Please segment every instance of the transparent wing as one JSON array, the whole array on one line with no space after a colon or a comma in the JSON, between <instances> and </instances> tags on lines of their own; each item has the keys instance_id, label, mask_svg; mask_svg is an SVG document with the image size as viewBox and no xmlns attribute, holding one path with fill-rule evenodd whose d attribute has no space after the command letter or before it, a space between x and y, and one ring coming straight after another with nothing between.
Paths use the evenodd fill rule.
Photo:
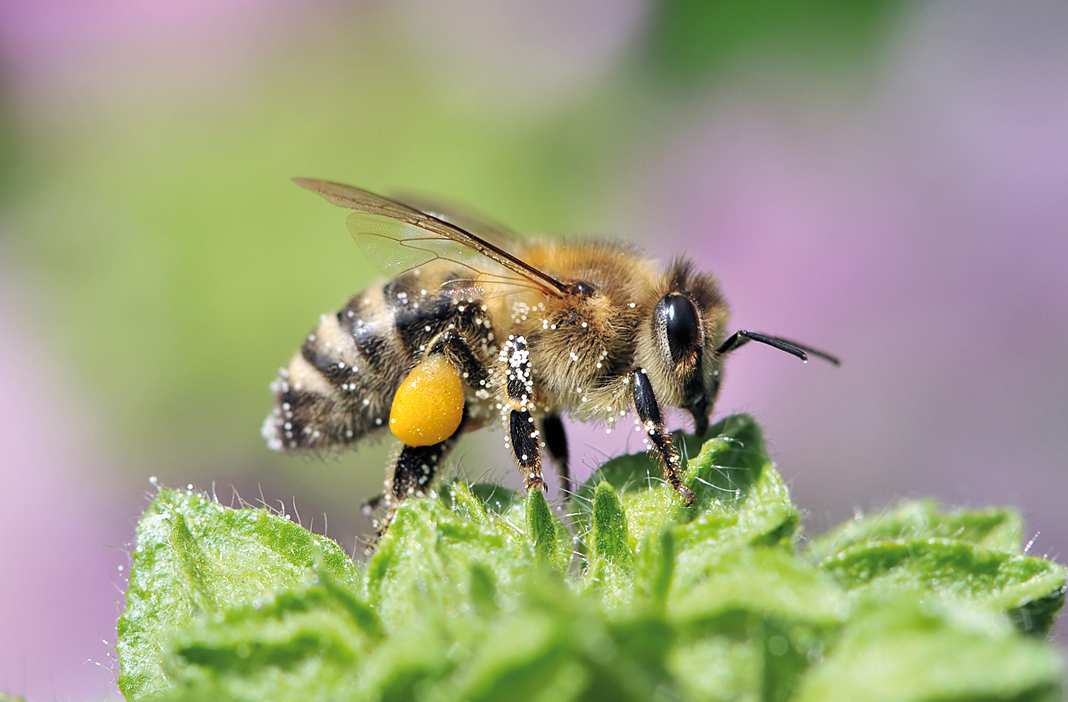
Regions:
<instances>
[{"instance_id":1,"label":"transparent wing","mask_svg":"<svg viewBox=\"0 0 1068 702\"><path fill-rule=\"evenodd\" d=\"M477 289L484 298L491 288L505 292L509 290L532 289L542 292L542 287L504 267L477 251L454 240L435 235L396 220L366 214L362 212L354 212L347 218L347 225L363 259L389 277L395 277L435 261L450 263L456 274L441 286L461 293L468 289Z\"/></svg>"},{"instance_id":2,"label":"transparent wing","mask_svg":"<svg viewBox=\"0 0 1068 702\"><path fill-rule=\"evenodd\" d=\"M419 232L417 236L402 235L396 238L406 248L421 248L420 243L426 246L441 245L433 243L443 240L454 242L501 266L547 295L564 296L569 293L569 287L550 275L528 264L499 246L457 225L403 203L351 186L334 182L296 177L295 182L302 187L317 193L333 204L352 210L359 214L382 218L413 228Z\"/></svg>"},{"instance_id":3,"label":"transparent wing","mask_svg":"<svg viewBox=\"0 0 1068 702\"><path fill-rule=\"evenodd\" d=\"M391 198L405 203L425 213L456 226L502 248L508 249L513 243L517 235L513 230L485 215L469 207L446 202L441 199L421 194L403 192L391 194Z\"/></svg>"}]
</instances>

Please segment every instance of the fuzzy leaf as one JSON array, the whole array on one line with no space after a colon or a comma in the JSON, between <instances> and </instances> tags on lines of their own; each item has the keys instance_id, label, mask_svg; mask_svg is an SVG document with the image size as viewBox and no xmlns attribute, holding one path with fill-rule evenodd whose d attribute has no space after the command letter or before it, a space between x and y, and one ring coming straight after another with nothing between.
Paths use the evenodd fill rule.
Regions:
<instances>
[{"instance_id":1,"label":"fuzzy leaf","mask_svg":"<svg viewBox=\"0 0 1068 702\"><path fill-rule=\"evenodd\" d=\"M819 655L826 639L847 619L848 607L843 591L829 577L780 548L737 549L718 560L716 569L698 584L670 594L667 612L685 643L679 664L700 664L706 673L693 672L697 678L690 683L704 696L714 699L751 698L767 700L787 700L810 661ZM715 668L725 665L738 666L728 673Z\"/></svg>"},{"instance_id":2,"label":"fuzzy leaf","mask_svg":"<svg viewBox=\"0 0 1068 702\"><path fill-rule=\"evenodd\" d=\"M594 491L602 481L612 485L618 492L626 513L628 538L632 549L640 553L641 546L667 526L672 526L678 563L682 570L709 565L721 554L731 549L750 544L778 544L791 542L799 524L799 517L784 482L766 454L762 434L754 420L746 414L726 418L709 429L708 436L712 437L701 446L695 437L675 436L690 457L686 471L686 481L696 495L695 504L688 508L659 476L660 468L647 454L628 455L609 461L580 488L570 507L580 534L588 532Z\"/></svg>"},{"instance_id":3,"label":"fuzzy leaf","mask_svg":"<svg viewBox=\"0 0 1068 702\"><path fill-rule=\"evenodd\" d=\"M198 622L176 638L168 664L171 679L176 687L175 693L201 699L270 700L302 700L310 686L333 697L350 695L356 689L350 671L371 645L383 638L384 632L376 614L345 586L324 577L323 582L283 592L270 601L230 609L221 615Z\"/></svg>"},{"instance_id":4,"label":"fuzzy leaf","mask_svg":"<svg viewBox=\"0 0 1068 702\"><path fill-rule=\"evenodd\" d=\"M471 609L469 590L471 568L480 564L501 579L510 579L531 565L522 510L516 519L515 509L522 509L524 503L515 503L504 515L487 509L484 504L464 483L456 482L447 487L448 496L444 500L426 499L407 500L399 508L368 564L366 586L368 600L378 611L389 627L394 628L424 617L427 612L458 613Z\"/></svg>"},{"instance_id":5,"label":"fuzzy leaf","mask_svg":"<svg viewBox=\"0 0 1068 702\"><path fill-rule=\"evenodd\" d=\"M119 645L126 685L150 679L157 698L172 702L277 700L427 702L533 700L733 700L783 702L802 699L1053 700L1060 690L1056 656L1044 641L1015 632L1005 611L1026 631L1045 630L1063 601L1064 568L1008 550L1018 541L1018 521L1005 511L939 513L931 504L904 505L880 520L850 524L817 541L804 557L795 550L798 514L751 418L740 416L719 423L702 447L694 437L677 437L690 457L685 475L698 497L691 508L650 472L656 468L644 454L609 462L573 499L575 541L539 491L522 498L502 488L452 483L437 495L403 502L362 574L337 547L281 518L251 510L231 511L193 494L167 493L144 516ZM146 660L155 677L135 677ZM830 553L816 566L811 554Z\"/></svg>"},{"instance_id":6,"label":"fuzzy leaf","mask_svg":"<svg viewBox=\"0 0 1068 702\"><path fill-rule=\"evenodd\" d=\"M854 546L823 562L820 566L846 588L862 593L870 591L916 591L945 599L962 600L1006 612L1027 608L1036 603L1043 603L1028 611L1026 624L1031 631L1045 632L1052 623L1052 616L1064 600L1065 568L1047 560L980 548L964 542L929 539L920 541L884 541Z\"/></svg>"},{"instance_id":7,"label":"fuzzy leaf","mask_svg":"<svg viewBox=\"0 0 1068 702\"><path fill-rule=\"evenodd\" d=\"M536 490L528 495L526 502L526 533L537 562L548 565L559 572L566 568L571 555L570 544L570 535L566 528L552 512L542 491Z\"/></svg>"},{"instance_id":8,"label":"fuzzy leaf","mask_svg":"<svg viewBox=\"0 0 1068 702\"><path fill-rule=\"evenodd\" d=\"M125 610L118 623L119 688L129 700L141 699L165 689L170 683L162 665L164 653L172 637L201 617L233 606L247 604L303 582L319 571L347 586L355 586L359 575L349 556L333 541L308 531L288 519L261 509L227 509L208 497L189 491L162 490L148 507L137 528L137 543L133 553Z\"/></svg>"},{"instance_id":9,"label":"fuzzy leaf","mask_svg":"<svg viewBox=\"0 0 1068 702\"><path fill-rule=\"evenodd\" d=\"M765 619L775 619L790 623L799 623L831 629L844 621L848 613L848 605L843 592L829 576L780 549L757 548L749 550L737 550L719 560L716 567L702 581L672 590L668 606L669 617L691 632L717 633L723 631L722 622L733 618L739 613Z\"/></svg>"},{"instance_id":10,"label":"fuzzy leaf","mask_svg":"<svg viewBox=\"0 0 1068 702\"><path fill-rule=\"evenodd\" d=\"M889 510L870 516L854 519L815 539L808 545L808 552L813 559L822 560L858 543L888 540L918 540L933 538L958 540L991 549L1018 552L1022 543L1023 531L1022 521L1017 513L1010 509L994 508L971 510L942 511L934 500L904 502Z\"/></svg>"},{"instance_id":11,"label":"fuzzy leaf","mask_svg":"<svg viewBox=\"0 0 1068 702\"><path fill-rule=\"evenodd\" d=\"M858 699L873 702L962 702L974 700L1016 702L1054 702L1060 699L1061 664L1055 651L1035 640L1016 635L1003 618L978 610L944 604L920 603L909 597L871 600L858 611L831 654L804 677L798 702L851 702Z\"/></svg>"},{"instance_id":12,"label":"fuzzy leaf","mask_svg":"<svg viewBox=\"0 0 1068 702\"><path fill-rule=\"evenodd\" d=\"M616 493L609 483L605 482L597 486L594 495L588 571L590 582L602 591L603 598L612 602L627 602L633 593L632 584L634 554L629 541L626 516Z\"/></svg>"}]
</instances>

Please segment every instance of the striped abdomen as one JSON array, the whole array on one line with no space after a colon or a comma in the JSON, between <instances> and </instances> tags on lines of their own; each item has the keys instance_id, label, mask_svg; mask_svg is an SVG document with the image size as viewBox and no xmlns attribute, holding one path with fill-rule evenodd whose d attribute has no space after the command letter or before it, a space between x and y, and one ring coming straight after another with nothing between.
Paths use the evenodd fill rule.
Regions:
<instances>
[{"instance_id":1,"label":"striped abdomen","mask_svg":"<svg viewBox=\"0 0 1068 702\"><path fill-rule=\"evenodd\" d=\"M473 342L472 348L484 347L487 336L492 340L492 333L476 301L440 291L440 277L409 273L381 287L372 288L355 296L336 314L322 316L319 323L273 384L276 406L263 425L263 436L273 450L328 449L353 443L373 431L387 425L393 394L407 371L414 366L433 338L451 326Z\"/></svg>"}]
</instances>

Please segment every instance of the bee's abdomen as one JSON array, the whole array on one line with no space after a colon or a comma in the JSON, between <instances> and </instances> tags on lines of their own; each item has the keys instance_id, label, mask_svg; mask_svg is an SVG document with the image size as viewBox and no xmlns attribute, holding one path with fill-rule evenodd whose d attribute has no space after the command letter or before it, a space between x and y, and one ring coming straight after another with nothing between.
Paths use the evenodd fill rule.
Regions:
<instances>
[{"instance_id":1,"label":"bee's abdomen","mask_svg":"<svg viewBox=\"0 0 1068 702\"><path fill-rule=\"evenodd\" d=\"M276 406L263 425L263 436L273 450L327 449L350 444L387 425L393 396L405 373L420 359L435 336L450 328L485 350L494 337L477 301L472 298L459 299L439 291L430 293L410 274L355 296L337 314L325 315L272 385Z\"/></svg>"},{"instance_id":2,"label":"bee's abdomen","mask_svg":"<svg viewBox=\"0 0 1068 702\"><path fill-rule=\"evenodd\" d=\"M273 450L328 449L351 443L386 425L393 393L410 361L410 355L396 337L393 311L377 288L353 297L345 307L335 314L325 315L272 385L275 396L275 407L264 423L263 436Z\"/></svg>"}]
</instances>

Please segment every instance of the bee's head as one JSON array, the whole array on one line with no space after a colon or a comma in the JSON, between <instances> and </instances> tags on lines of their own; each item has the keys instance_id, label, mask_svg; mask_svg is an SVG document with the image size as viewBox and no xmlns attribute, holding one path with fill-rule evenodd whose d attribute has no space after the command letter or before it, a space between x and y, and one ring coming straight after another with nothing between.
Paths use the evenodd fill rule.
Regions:
<instances>
[{"instance_id":1,"label":"bee's head","mask_svg":"<svg viewBox=\"0 0 1068 702\"><path fill-rule=\"evenodd\" d=\"M695 273L689 261L676 261L668 269L657 288L650 307L651 313L646 333L641 334L638 343L637 360L650 376L654 390L661 404L685 408L693 414L696 432L703 435L719 387L720 369L714 350L722 340L727 314L726 306L711 276Z\"/></svg>"}]
</instances>

